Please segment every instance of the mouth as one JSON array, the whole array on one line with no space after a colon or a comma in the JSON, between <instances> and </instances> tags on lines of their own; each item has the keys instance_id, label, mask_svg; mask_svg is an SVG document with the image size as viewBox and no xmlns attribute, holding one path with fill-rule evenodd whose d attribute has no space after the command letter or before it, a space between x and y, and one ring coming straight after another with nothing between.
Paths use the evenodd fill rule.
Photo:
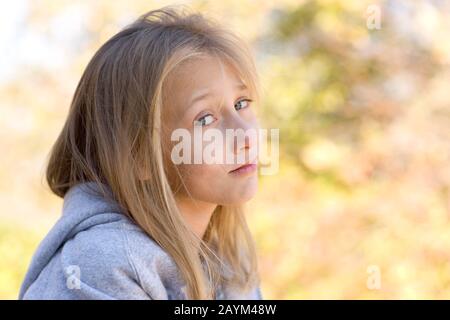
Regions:
<instances>
[{"instance_id":1,"label":"mouth","mask_svg":"<svg viewBox=\"0 0 450 320\"><path fill-rule=\"evenodd\" d=\"M240 174L252 172L256 170L257 166L256 162L253 162L249 163L242 165L241 166L230 171L228 172L231 174Z\"/></svg>"}]
</instances>

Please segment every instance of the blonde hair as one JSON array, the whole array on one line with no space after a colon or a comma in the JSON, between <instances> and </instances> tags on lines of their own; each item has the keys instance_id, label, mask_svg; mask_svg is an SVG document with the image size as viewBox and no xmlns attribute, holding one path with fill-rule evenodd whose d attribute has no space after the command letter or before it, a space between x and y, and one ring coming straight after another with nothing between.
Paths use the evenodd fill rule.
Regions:
<instances>
[{"instance_id":1,"label":"blonde hair","mask_svg":"<svg viewBox=\"0 0 450 320\"><path fill-rule=\"evenodd\" d=\"M108 186L112 192L113 198L123 209L124 213L134 221L172 257L186 283L188 299L214 299L217 286L223 284L246 291L259 283L256 253L253 239L248 228L242 207L218 205L211 219L203 238L199 239L188 227L176 205L174 194L168 179L163 147L161 141L161 111L164 105L164 82L170 72L174 71L181 62L203 54L214 54L233 64L240 77L254 95L254 100L258 101L260 96L256 68L249 48L242 39L212 19L207 19L199 13L192 13L174 6L168 6L146 13L108 40L95 54L87 66L76 88L65 124L50 153L46 174L46 179L51 191L62 198L73 185L84 182L96 182L105 198L110 194L102 185Z\"/></svg>"}]
</instances>

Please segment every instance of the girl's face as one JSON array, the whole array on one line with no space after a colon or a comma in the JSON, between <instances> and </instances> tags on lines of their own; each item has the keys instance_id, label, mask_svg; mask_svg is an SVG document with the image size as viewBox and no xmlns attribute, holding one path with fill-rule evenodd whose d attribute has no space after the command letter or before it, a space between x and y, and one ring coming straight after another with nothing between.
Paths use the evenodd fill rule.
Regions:
<instances>
[{"instance_id":1,"label":"girl's face","mask_svg":"<svg viewBox=\"0 0 450 320\"><path fill-rule=\"evenodd\" d=\"M224 144L218 144L225 156L227 152L235 157L233 162L223 161L219 163L207 164L203 158L200 164L194 164L193 151L190 164L181 163L176 166L181 175L185 187L188 191L189 195L182 188L175 194L177 198L190 196L197 201L221 205L240 204L250 199L255 193L257 189L257 161L256 156L257 140L248 135L239 145L235 134L232 139L226 139L226 129L257 130L258 125L251 100L250 91L245 87L230 65L216 57L207 56L197 59L193 59L182 65L173 73L169 75L165 97L167 104L162 113L163 139L164 146L170 146L169 157L174 146L181 141L170 141L173 130L183 128L190 132L192 151L194 147L194 128L200 125L203 135L213 128L222 134ZM172 183L175 178L173 163L169 168L168 176ZM246 164L254 164L237 171L232 171ZM201 151L209 144L211 140L203 143Z\"/></svg>"}]
</instances>

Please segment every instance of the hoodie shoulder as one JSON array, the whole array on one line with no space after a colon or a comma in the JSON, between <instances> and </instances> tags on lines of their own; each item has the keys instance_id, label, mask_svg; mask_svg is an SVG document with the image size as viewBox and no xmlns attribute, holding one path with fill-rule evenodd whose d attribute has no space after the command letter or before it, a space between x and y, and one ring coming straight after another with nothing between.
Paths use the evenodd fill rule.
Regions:
<instances>
[{"instance_id":1,"label":"hoodie shoulder","mask_svg":"<svg viewBox=\"0 0 450 320\"><path fill-rule=\"evenodd\" d=\"M41 286L43 298L48 299L110 299L152 299L151 295L140 286L136 272L129 259L122 229L118 226L124 223L117 223L113 226L107 226L96 227L77 233L74 237L66 241L59 252L55 255L41 275L46 275L48 280L45 289Z\"/></svg>"},{"instance_id":2,"label":"hoodie shoulder","mask_svg":"<svg viewBox=\"0 0 450 320\"><path fill-rule=\"evenodd\" d=\"M63 214L39 245L33 256L19 294L19 299L167 299L167 294L160 275L161 259L165 259L164 251L131 220L112 203L86 192L86 185L78 185L69 191L64 200Z\"/></svg>"},{"instance_id":3,"label":"hoodie shoulder","mask_svg":"<svg viewBox=\"0 0 450 320\"><path fill-rule=\"evenodd\" d=\"M65 244L61 253L61 261L67 277L70 272L78 271L79 275L78 279L81 286L80 294L98 293L120 299L168 299L168 286L173 285L176 278L171 274L176 273L176 269L167 253L138 227L130 222L121 222L111 226L101 226L79 233Z\"/></svg>"}]
</instances>

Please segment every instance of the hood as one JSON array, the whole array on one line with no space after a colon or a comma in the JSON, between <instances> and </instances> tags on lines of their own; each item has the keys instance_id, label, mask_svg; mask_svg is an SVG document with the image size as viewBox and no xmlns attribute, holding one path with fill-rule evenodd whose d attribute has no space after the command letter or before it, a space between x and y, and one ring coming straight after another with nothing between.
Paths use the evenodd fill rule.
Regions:
<instances>
[{"instance_id":1,"label":"hood","mask_svg":"<svg viewBox=\"0 0 450 320\"><path fill-rule=\"evenodd\" d=\"M86 182L72 186L64 196L62 215L41 242L35 252L32 258L27 272L21 286L19 294L19 299L21 299L27 290L39 276L42 270L43 270L66 241L72 238L78 233L97 225L106 224L126 219L125 215L121 212L120 208L116 202L110 201L96 193L99 189L97 184L93 182ZM103 185L109 194L111 195L110 189L105 185Z\"/></svg>"}]
</instances>

